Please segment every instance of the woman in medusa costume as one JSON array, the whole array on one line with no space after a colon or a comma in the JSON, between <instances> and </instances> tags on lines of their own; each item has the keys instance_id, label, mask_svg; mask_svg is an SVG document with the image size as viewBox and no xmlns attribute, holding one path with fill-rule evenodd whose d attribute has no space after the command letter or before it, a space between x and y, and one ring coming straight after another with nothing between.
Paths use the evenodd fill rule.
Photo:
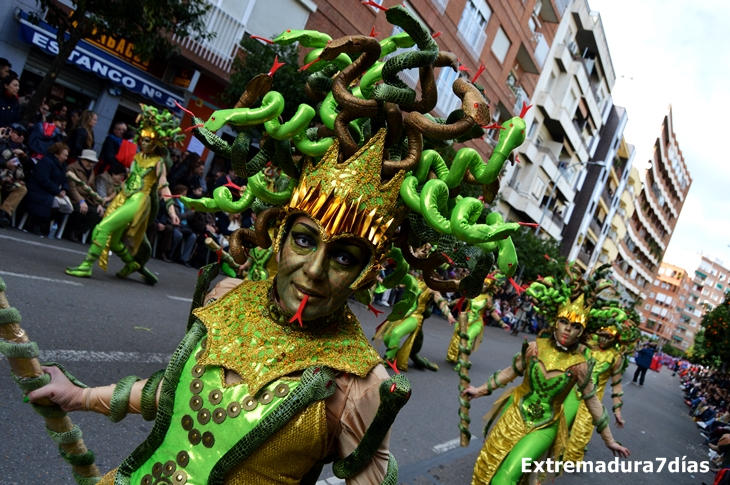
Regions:
<instances>
[{"instance_id":1,"label":"woman in medusa costume","mask_svg":"<svg viewBox=\"0 0 730 485\"><path fill-rule=\"evenodd\" d=\"M238 212L255 203L266 208L258 213L254 230L240 229L230 237L230 253L240 265L251 247L273 248L279 264L275 279L244 282L229 291L217 286L202 306L216 264L201 271L186 335L166 369L145 380L127 377L117 385L90 389L69 381L58 367L44 368L53 377L47 386L41 376L23 384L33 403L49 397L60 406L53 413L83 409L108 414L115 422L131 412L156 421L149 437L117 468L101 479L101 484L204 483L212 484L315 483L324 462L334 460L333 473L351 484L397 483L397 465L388 450L390 425L411 394L404 375L389 377L346 302L351 294L366 296L394 245L402 251L403 264L422 270L425 284L434 290L459 291L467 298L477 297L496 257L498 266L510 277L518 264L509 235L519 228L518 223L504 223L497 213L480 220L484 204L476 199L458 196L455 190L464 179L486 186L494 183L511 151L524 140L525 123L520 116L503 123L499 143L486 165L474 150L462 147L449 170L437 152L423 147L480 136L489 118L487 102L474 84L462 78L454 83L454 92L463 99L462 109L443 121L426 115L436 104L434 68L459 68L453 55L441 52L424 27L399 5L386 10L387 19L406 32L381 42L362 35L333 40L315 31L287 32L274 40L282 43L296 40L316 48L318 71L309 78L308 91L325 100L319 113L327 128L308 129L314 109L302 104L293 119L281 125L282 96L271 89L273 72L253 78L235 109L216 111L207 122L194 118L193 134L217 154L230 158L239 176L250 178L247 190L235 202L226 186L215 190L212 199L182 201L197 210ZM213 134L225 123L237 129L262 124L268 135L258 155L247 161L248 137L242 130L231 146ZM447 260L471 271L460 281L434 279L433 270ZM398 70L419 67L423 89L421 100L397 78ZM274 191L268 188L260 172L269 160L286 174ZM420 48L381 62L377 59L410 42ZM63 451L81 475L90 457ZM438 244L439 253L417 256L411 250L428 244ZM11 349L14 356L33 351L20 345ZM352 88L353 81L367 70L368 77ZM280 228L273 242L269 234L270 227ZM61 435L62 446L67 446L72 435ZM292 157L291 143L303 156ZM250 107L262 95L261 107ZM350 64L348 53L360 55ZM381 74L384 83L373 86ZM402 318L391 313L391 322Z\"/></svg>"},{"instance_id":2,"label":"woman in medusa costume","mask_svg":"<svg viewBox=\"0 0 730 485\"><path fill-rule=\"evenodd\" d=\"M93 264L98 260L101 268L106 271L110 249L126 264L116 275L121 278L125 278L137 270L147 283L155 284L158 278L144 267L151 255L151 246L145 235L149 220L154 219L159 206L157 196L158 192L164 196L171 196L166 177L167 164L169 159L166 147L178 142L184 137L179 127L179 121L168 111L159 112L155 107L142 105L142 113L138 118L139 125L137 139L141 151L135 155L123 188L110 204L102 220L93 231L92 240L87 256L79 266L68 267L65 272L69 275L79 277L91 277ZM173 224L178 224L179 220L172 206L166 205Z\"/></svg>"},{"instance_id":3,"label":"woman in medusa costume","mask_svg":"<svg viewBox=\"0 0 730 485\"><path fill-rule=\"evenodd\" d=\"M571 284L549 277L530 285L526 292L537 301L535 308L551 320L551 329L529 345L525 342L521 351L515 355L511 366L497 372L480 388L470 386L462 392L467 399L490 395L494 389L504 387L519 376L524 376L521 385L505 393L487 416L486 433L494 419L498 419L494 428L488 436L475 465L472 483L499 485L515 484L526 479L528 474L522 472L524 459L537 460L552 448L552 457L557 460L562 454L568 439L567 425L562 405L575 386L579 390L594 424L609 449L623 457L628 456L629 451L614 440L609 429L607 412L595 395L596 388L592 380L593 359L586 359L585 349L580 343L580 338L592 313L599 311L591 308L596 299L596 285L589 284L580 278L578 268L569 265L568 272L571 277Z\"/></svg>"},{"instance_id":4,"label":"woman in medusa costume","mask_svg":"<svg viewBox=\"0 0 730 485\"><path fill-rule=\"evenodd\" d=\"M599 298L593 308L602 310L593 313L589 321L587 331L586 345L590 350L590 355L595 362L592 373L597 399L601 402L609 381L611 386L612 408L617 428L623 428L625 423L621 415L621 408L623 404L622 377L628 365L628 357L625 353L626 349L632 349L640 334L633 321L626 317L630 313L615 300L603 300ZM593 434L593 426L591 413L575 391L566 400L564 404L567 422L570 429L569 440L563 455L563 461L579 462L583 460L584 452Z\"/></svg>"},{"instance_id":5,"label":"woman in medusa costume","mask_svg":"<svg viewBox=\"0 0 730 485\"><path fill-rule=\"evenodd\" d=\"M499 321L499 316L495 314L493 316L494 308L492 296L498 288L498 279L491 275L485 279L481 294L475 298L469 300L466 309L468 313L468 327L467 332L468 338L468 342L467 346L471 354L477 349L482 339L484 328L484 320L487 314ZM454 333L450 342L447 352L446 360L451 363L457 363L459 356L459 346L460 340L458 323L454 322L449 322L454 324ZM459 370L459 365L457 364L456 370Z\"/></svg>"}]
</instances>

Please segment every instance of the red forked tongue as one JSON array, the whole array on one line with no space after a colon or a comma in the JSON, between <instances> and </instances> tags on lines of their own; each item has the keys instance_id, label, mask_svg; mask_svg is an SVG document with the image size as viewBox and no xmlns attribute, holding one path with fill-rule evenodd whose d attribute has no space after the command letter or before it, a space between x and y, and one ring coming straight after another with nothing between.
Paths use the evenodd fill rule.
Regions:
<instances>
[{"instance_id":1,"label":"red forked tongue","mask_svg":"<svg viewBox=\"0 0 730 485\"><path fill-rule=\"evenodd\" d=\"M400 372L397 367L397 359L394 359L392 362L386 359L387 364L394 370L396 374L400 374ZM390 391L392 392L395 390L393 389Z\"/></svg>"},{"instance_id":2,"label":"red forked tongue","mask_svg":"<svg viewBox=\"0 0 730 485\"><path fill-rule=\"evenodd\" d=\"M466 298L463 294L460 299L458 301L456 305L456 309L457 309L459 313L461 313L463 304Z\"/></svg>"},{"instance_id":3,"label":"red forked tongue","mask_svg":"<svg viewBox=\"0 0 730 485\"><path fill-rule=\"evenodd\" d=\"M381 314L385 312L375 308L372 304L368 304L368 309L373 312L376 318Z\"/></svg>"},{"instance_id":4,"label":"red forked tongue","mask_svg":"<svg viewBox=\"0 0 730 485\"><path fill-rule=\"evenodd\" d=\"M289 324L293 322L298 321L300 327L303 327L303 323L301 317L304 310L306 304L308 300L309 296L305 294L303 299L302 300L296 313L289 321Z\"/></svg>"},{"instance_id":5,"label":"red forked tongue","mask_svg":"<svg viewBox=\"0 0 730 485\"><path fill-rule=\"evenodd\" d=\"M380 328L389 321L388 320L387 318L375 328L375 333L377 333Z\"/></svg>"}]
</instances>

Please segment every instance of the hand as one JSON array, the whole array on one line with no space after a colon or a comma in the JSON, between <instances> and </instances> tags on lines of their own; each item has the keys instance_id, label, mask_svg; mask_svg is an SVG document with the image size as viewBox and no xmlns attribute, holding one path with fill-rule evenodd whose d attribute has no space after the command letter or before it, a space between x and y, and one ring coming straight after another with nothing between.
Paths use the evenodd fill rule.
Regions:
<instances>
[{"instance_id":1,"label":"hand","mask_svg":"<svg viewBox=\"0 0 730 485\"><path fill-rule=\"evenodd\" d=\"M180 220L176 213L175 213L173 209L172 213L169 214L171 223L174 226L179 226L180 224Z\"/></svg>"},{"instance_id":2,"label":"hand","mask_svg":"<svg viewBox=\"0 0 730 485\"><path fill-rule=\"evenodd\" d=\"M165 225L161 223L157 223L157 227L160 232L165 230Z\"/></svg>"},{"instance_id":3,"label":"hand","mask_svg":"<svg viewBox=\"0 0 730 485\"><path fill-rule=\"evenodd\" d=\"M462 396L466 397L467 400L470 401L475 398L481 396L481 394L478 389L473 386L469 385L462 393Z\"/></svg>"},{"instance_id":4,"label":"hand","mask_svg":"<svg viewBox=\"0 0 730 485\"><path fill-rule=\"evenodd\" d=\"M217 234L217 228L214 226L209 224L205 226L208 232L213 234Z\"/></svg>"},{"instance_id":5,"label":"hand","mask_svg":"<svg viewBox=\"0 0 730 485\"><path fill-rule=\"evenodd\" d=\"M79 204L79 212L83 215L87 214L88 210L88 205L83 201L82 200Z\"/></svg>"},{"instance_id":6,"label":"hand","mask_svg":"<svg viewBox=\"0 0 730 485\"><path fill-rule=\"evenodd\" d=\"M447 320L450 325L453 325L457 323L457 320L449 313L447 317Z\"/></svg>"},{"instance_id":7,"label":"hand","mask_svg":"<svg viewBox=\"0 0 730 485\"><path fill-rule=\"evenodd\" d=\"M61 409L67 412L83 410L82 395L83 389L74 385L57 367L48 367L42 366L42 370L51 376L51 383L27 394L30 401L35 403L44 398L48 398L54 403L59 405Z\"/></svg>"},{"instance_id":8,"label":"hand","mask_svg":"<svg viewBox=\"0 0 730 485\"><path fill-rule=\"evenodd\" d=\"M105 210L103 206L103 205L100 204L96 206L96 208L97 214L102 217L103 217Z\"/></svg>"},{"instance_id":9,"label":"hand","mask_svg":"<svg viewBox=\"0 0 730 485\"><path fill-rule=\"evenodd\" d=\"M618 429L622 429L624 426L625 422L622 418L621 414L619 413L614 413L615 419L616 420L615 425Z\"/></svg>"},{"instance_id":10,"label":"hand","mask_svg":"<svg viewBox=\"0 0 730 485\"><path fill-rule=\"evenodd\" d=\"M617 443L614 441L606 445L609 449L613 452L614 456L619 456L623 458L630 456L630 451L626 448Z\"/></svg>"},{"instance_id":11,"label":"hand","mask_svg":"<svg viewBox=\"0 0 730 485\"><path fill-rule=\"evenodd\" d=\"M13 149L12 152L17 156L25 156L25 153L20 149Z\"/></svg>"}]
</instances>

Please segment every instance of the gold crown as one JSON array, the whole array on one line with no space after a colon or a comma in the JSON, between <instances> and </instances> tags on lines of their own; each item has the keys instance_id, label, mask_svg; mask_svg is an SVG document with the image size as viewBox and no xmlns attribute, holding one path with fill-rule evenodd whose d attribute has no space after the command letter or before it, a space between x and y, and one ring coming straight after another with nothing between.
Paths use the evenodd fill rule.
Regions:
<instances>
[{"instance_id":1,"label":"gold crown","mask_svg":"<svg viewBox=\"0 0 730 485\"><path fill-rule=\"evenodd\" d=\"M578 323L585 328L586 327L587 319L590 309L584 308L584 295L581 294L577 299L572 302L568 299L564 304L559 307L557 318L565 318L573 323Z\"/></svg>"},{"instance_id":2,"label":"gold crown","mask_svg":"<svg viewBox=\"0 0 730 485\"><path fill-rule=\"evenodd\" d=\"M325 241L346 237L358 237L369 243L374 251L370 262L353 286L356 286L373 272L389 248L389 240L407 213L407 207L398 204L400 187L406 175L402 170L385 183L381 182L381 176L386 130L381 128L357 153L343 163L339 163L339 142L337 138L317 165L313 166L310 159L306 159L299 182L285 210L288 215L303 211L318 223Z\"/></svg>"}]
</instances>

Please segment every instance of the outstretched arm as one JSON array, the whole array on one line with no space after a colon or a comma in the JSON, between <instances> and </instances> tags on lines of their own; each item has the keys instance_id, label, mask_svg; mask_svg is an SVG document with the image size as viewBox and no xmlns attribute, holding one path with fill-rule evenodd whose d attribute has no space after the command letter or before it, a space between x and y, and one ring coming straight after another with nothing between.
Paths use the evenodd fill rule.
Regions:
<instances>
[{"instance_id":1,"label":"outstretched arm","mask_svg":"<svg viewBox=\"0 0 730 485\"><path fill-rule=\"evenodd\" d=\"M46 397L57 404L66 412L77 411L92 411L109 416L113 413L111 403L117 384L93 388L82 388L75 385L67 378L61 370L56 367L42 367L43 370L51 376L51 382L47 385L29 393L28 397L32 403ZM142 401L143 391L149 380L145 379L132 383L127 407L125 413L142 414ZM159 402L159 398L162 379L160 379L155 391L155 408Z\"/></svg>"},{"instance_id":2,"label":"outstretched arm","mask_svg":"<svg viewBox=\"0 0 730 485\"><path fill-rule=\"evenodd\" d=\"M167 211L170 217L170 221L173 226L179 225L180 221L173 207L172 203L168 203L168 201L172 202L172 195L170 191L166 173L166 166L162 160L158 162L158 181L159 193L165 198Z\"/></svg>"},{"instance_id":3,"label":"outstretched arm","mask_svg":"<svg viewBox=\"0 0 730 485\"><path fill-rule=\"evenodd\" d=\"M477 388L469 386L463 391L462 395L466 397L470 402L473 398L491 395L495 389L504 387L518 377L523 375L527 365L527 359L535 355L537 351L535 342L533 342L525 347L523 345L523 351L518 353L513 357L513 361L511 366L495 373L488 379L486 383Z\"/></svg>"}]
</instances>

